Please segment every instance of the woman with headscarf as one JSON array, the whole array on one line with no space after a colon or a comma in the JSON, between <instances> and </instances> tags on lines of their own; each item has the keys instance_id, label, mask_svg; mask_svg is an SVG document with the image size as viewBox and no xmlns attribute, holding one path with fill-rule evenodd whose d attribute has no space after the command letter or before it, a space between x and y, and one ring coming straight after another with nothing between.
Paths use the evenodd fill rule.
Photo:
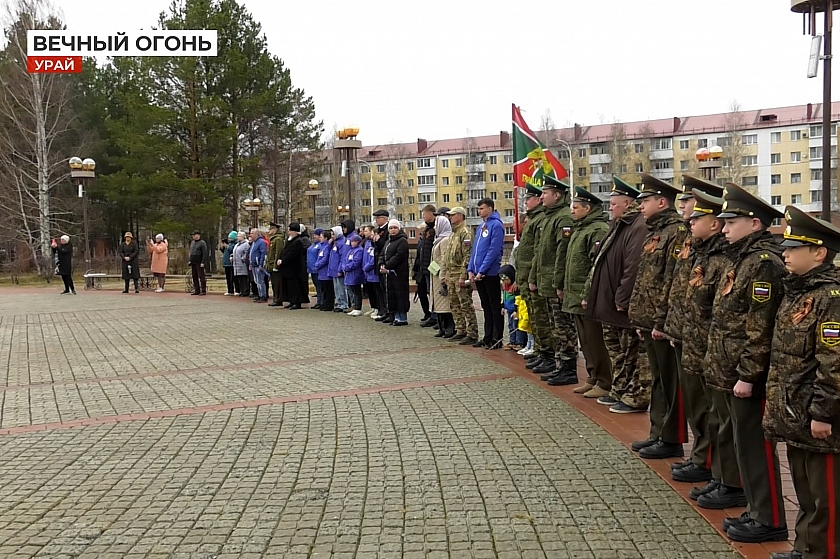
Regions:
<instances>
[{"instance_id":1,"label":"woman with headscarf","mask_svg":"<svg viewBox=\"0 0 840 559\"><path fill-rule=\"evenodd\" d=\"M73 248L68 235L62 235L58 244L53 238L51 246L53 252L57 260L56 273L61 276L64 283L64 291L60 294L67 294L69 293L76 294L72 277L72 258Z\"/></svg>"},{"instance_id":2,"label":"woman with headscarf","mask_svg":"<svg viewBox=\"0 0 840 559\"><path fill-rule=\"evenodd\" d=\"M138 244L133 242L133 236L131 232L126 232L124 236L124 242L120 244L118 253L121 258L122 272L121 276L124 281L125 286L122 293L129 293L129 281L133 279L135 293L139 293L139 282L140 272L138 264L139 249Z\"/></svg>"},{"instance_id":3,"label":"woman with headscarf","mask_svg":"<svg viewBox=\"0 0 840 559\"><path fill-rule=\"evenodd\" d=\"M250 296L250 282L248 264L250 246L248 242L246 233L241 231L236 234L236 242L231 257L234 276L235 292L241 297L246 297Z\"/></svg>"},{"instance_id":4,"label":"woman with headscarf","mask_svg":"<svg viewBox=\"0 0 840 559\"><path fill-rule=\"evenodd\" d=\"M383 251L380 268L380 273L385 274L387 278L387 293L389 313L393 313L393 318L389 317L381 322L385 323L391 323L395 326L404 326L408 324L407 316L410 306L409 281L409 250L407 237L403 230L400 222L392 218L388 223L389 239Z\"/></svg>"},{"instance_id":5,"label":"woman with headscarf","mask_svg":"<svg viewBox=\"0 0 840 559\"><path fill-rule=\"evenodd\" d=\"M436 216L434 228L435 232L429 268L431 282L430 305L431 311L438 316L439 329L434 337L452 338L455 334L455 323L450 308L447 284L443 268L444 258L450 239L452 231L450 221L444 216Z\"/></svg>"},{"instance_id":6,"label":"woman with headscarf","mask_svg":"<svg viewBox=\"0 0 840 559\"><path fill-rule=\"evenodd\" d=\"M147 250L151 256L151 263L150 267L153 275L158 280L158 288L154 291L157 293L164 292L165 278L168 266L168 241L166 241L163 234L157 234L154 241L147 239Z\"/></svg>"}]
</instances>

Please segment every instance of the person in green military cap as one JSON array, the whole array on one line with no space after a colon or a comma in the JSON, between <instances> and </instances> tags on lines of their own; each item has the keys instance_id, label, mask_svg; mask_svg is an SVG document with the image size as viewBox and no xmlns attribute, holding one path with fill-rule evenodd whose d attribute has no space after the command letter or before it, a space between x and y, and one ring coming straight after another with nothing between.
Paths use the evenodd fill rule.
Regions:
<instances>
[{"instance_id":1,"label":"person in green military cap","mask_svg":"<svg viewBox=\"0 0 840 559\"><path fill-rule=\"evenodd\" d=\"M612 375L610 394L598 398L597 403L609 406L610 412L622 414L646 412L650 401L650 374L646 353L641 348L640 340L630 323L627 312L637 273L645 237L648 229L636 203L640 191L615 175L609 201L609 209L612 220L610 229L601 243L588 282L588 299L581 304L586 308L586 317L597 321L601 324L605 343L610 356ZM587 383L579 389L584 392L594 386Z\"/></svg>"},{"instance_id":2,"label":"person in green military cap","mask_svg":"<svg viewBox=\"0 0 840 559\"><path fill-rule=\"evenodd\" d=\"M283 292L283 279L280 271L278 267L278 262L287 242L284 229L281 225L271 222L269 225L269 246L266 261L266 268L270 270L270 278L273 297L273 301L266 306L283 308L284 295Z\"/></svg>"},{"instance_id":3,"label":"person in green military cap","mask_svg":"<svg viewBox=\"0 0 840 559\"><path fill-rule=\"evenodd\" d=\"M520 295L525 303L530 317L532 333L534 337L534 346L533 351L527 354L522 352L526 359L533 356L540 359L548 358L548 352L553 350L551 326L544 300L538 305L534 305L534 293L528 287L528 278L531 274L535 253L537 233L540 229L544 220L545 214L541 201L542 189L533 185L527 184L524 203L526 209L525 224L522 230L520 242L514 254L514 267L522 285L519 288Z\"/></svg>"},{"instance_id":4,"label":"person in green military cap","mask_svg":"<svg viewBox=\"0 0 840 559\"><path fill-rule=\"evenodd\" d=\"M725 183L724 203L718 216L726 221L723 231L729 245L722 251L728 261L716 285L717 294L713 306L707 353L704 361L707 385L712 389L723 391L727 411L720 414L721 423L731 421L743 493L724 485L698 498L698 505L705 508L723 509L748 504L747 513L737 518L728 518L723 522L727 535L735 541L750 543L787 540L787 532L778 456L775 443L759 436L765 402L765 390L775 319L784 289L782 281L785 274L780 247L767 230L774 219L784 215L766 202L733 183Z\"/></svg>"},{"instance_id":5,"label":"person in green military cap","mask_svg":"<svg viewBox=\"0 0 840 559\"><path fill-rule=\"evenodd\" d=\"M648 231L642 251L640 265L629 308L629 319L642 337L651 372L650 430L648 439L632 443L631 449L640 453L642 458L659 459L683 456L683 444L687 439L687 429L682 411L676 351L664 334L670 292L676 264L687 235L687 229L681 217L674 208L676 198L681 192L672 185L648 174L641 174L642 188L639 195L641 212L646 221Z\"/></svg>"},{"instance_id":6,"label":"person in green military cap","mask_svg":"<svg viewBox=\"0 0 840 559\"><path fill-rule=\"evenodd\" d=\"M544 304L551 319L553 338L551 348L537 360L525 365L535 373L542 374L541 378L553 385L564 385L577 383L576 363L578 351L578 342L572 316L562 311L562 301L567 249L574 223L570 208L569 184L546 175L541 198L545 214L544 220L537 231L534 263L528 278L529 289L537 305Z\"/></svg>"},{"instance_id":7,"label":"person in green military cap","mask_svg":"<svg viewBox=\"0 0 840 559\"><path fill-rule=\"evenodd\" d=\"M582 395L588 398L599 398L609 395L612 379L611 364L604 340L601 324L590 318L586 318L583 303L588 297L587 281L602 241L609 229L607 216L603 210L601 199L584 188L576 187L571 207L574 224L567 251L563 293L562 310L573 317L578 339L584 356L588 377L586 383L593 387Z\"/></svg>"},{"instance_id":8,"label":"person in green military cap","mask_svg":"<svg viewBox=\"0 0 840 559\"><path fill-rule=\"evenodd\" d=\"M766 435L773 440L787 443L787 454L799 507L793 551L771 554L773 559L790 559L836 557L840 550L840 519L838 515L836 493L840 483L840 433L837 428L840 417L840 270L832 263L840 249L840 228L788 205L785 216L787 226L782 243L785 266L790 274L784 280L784 296L777 314L772 340L769 373L767 383L767 400L763 423Z\"/></svg>"},{"instance_id":9,"label":"person in green military cap","mask_svg":"<svg viewBox=\"0 0 840 559\"><path fill-rule=\"evenodd\" d=\"M677 199L688 199L693 197L693 190L697 189L716 198L723 198L723 187L715 183L690 175L683 175L682 178L683 192Z\"/></svg>"}]
</instances>

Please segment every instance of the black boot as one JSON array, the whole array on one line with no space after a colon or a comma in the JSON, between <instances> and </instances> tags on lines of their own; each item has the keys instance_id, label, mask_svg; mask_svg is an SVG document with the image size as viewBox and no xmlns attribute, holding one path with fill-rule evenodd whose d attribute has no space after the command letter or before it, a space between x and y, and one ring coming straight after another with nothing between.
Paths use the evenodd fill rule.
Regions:
<instances>
[{"instance_id":1,"label":"black boot","mask_svg":"<svg viewBox=\"0 0 840 559\"><path fill-rule=\"evenodd\" d=\"M670 443L660 440L655 444L642 449L639 452L639 456L648 459L661 459L675 457L682 457L684 452L683 446L679 443Z\"/></svg>"},{"instance_id":2,"label":"black boot","mask_svg":"<svg viewBox=\"0 0 840 559\"><path fill-rule=\"evenodd\" d=\"M719 510L730 508L745 507L747 503L746 495L743 489L738 487L731 487L726 485L720 484L717 488L704 495L700 495L697 500L698 506L708 509Z\"/></svg>"},{"instance_id":3,"label":"black boot","mask_svg":"<svg viewBox=\"0 0 840 559\"><path fill-rule=\"evenodd\" d=\"M761 543L771 541L787 541L788 537L788 532L786 526L773 527L764 525L753 519L751 519L746 522L731 526L727 531L728 537L735 541L746 543Z\"/></svg>"}]
</instances>

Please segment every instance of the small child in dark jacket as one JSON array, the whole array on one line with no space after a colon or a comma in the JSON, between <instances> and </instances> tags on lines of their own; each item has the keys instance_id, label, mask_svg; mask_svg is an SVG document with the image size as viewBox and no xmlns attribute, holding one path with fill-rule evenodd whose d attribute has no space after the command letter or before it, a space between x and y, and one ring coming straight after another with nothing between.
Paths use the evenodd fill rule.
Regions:
<instances>
[{"instance_id":1,"label":"small child in dark jacket","mask_svg":"<svg viewBox=\"0 0 840 559\"><path fill-rule=\"evenodd\" d=\"M499 277L502 284L502 303L507 315L508 321L509 342L502 347L508 350L520 350L527 342L527 335L518 329L518 321L516 317L517 306L516 305L516 297L519 293L518 289L514 288L516 280L516 272L513 266L508 264L501 267L499 273Z\"/></svg>"}]
</instances>

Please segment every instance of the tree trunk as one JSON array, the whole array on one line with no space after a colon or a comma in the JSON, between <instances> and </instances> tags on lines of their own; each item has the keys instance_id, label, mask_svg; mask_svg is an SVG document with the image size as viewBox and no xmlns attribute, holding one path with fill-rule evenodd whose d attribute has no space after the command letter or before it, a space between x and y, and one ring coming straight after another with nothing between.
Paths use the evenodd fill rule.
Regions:
<instances>
[{"instance_id":1,"label":"tree trunk","mask_svg":"<svg viewBox=\"0 0 840 559\"><path fill-rule=\"evenodd\" d=\"M42 97L41 74L30 74L33 90L34 103L33 104L35 120L36 151L35 155L37 167L39 208L40 244L42 256L46 257L50 252L50 200L48 151L46 137L46 117L41 101Z\"/></svg>"}]
</instances>

